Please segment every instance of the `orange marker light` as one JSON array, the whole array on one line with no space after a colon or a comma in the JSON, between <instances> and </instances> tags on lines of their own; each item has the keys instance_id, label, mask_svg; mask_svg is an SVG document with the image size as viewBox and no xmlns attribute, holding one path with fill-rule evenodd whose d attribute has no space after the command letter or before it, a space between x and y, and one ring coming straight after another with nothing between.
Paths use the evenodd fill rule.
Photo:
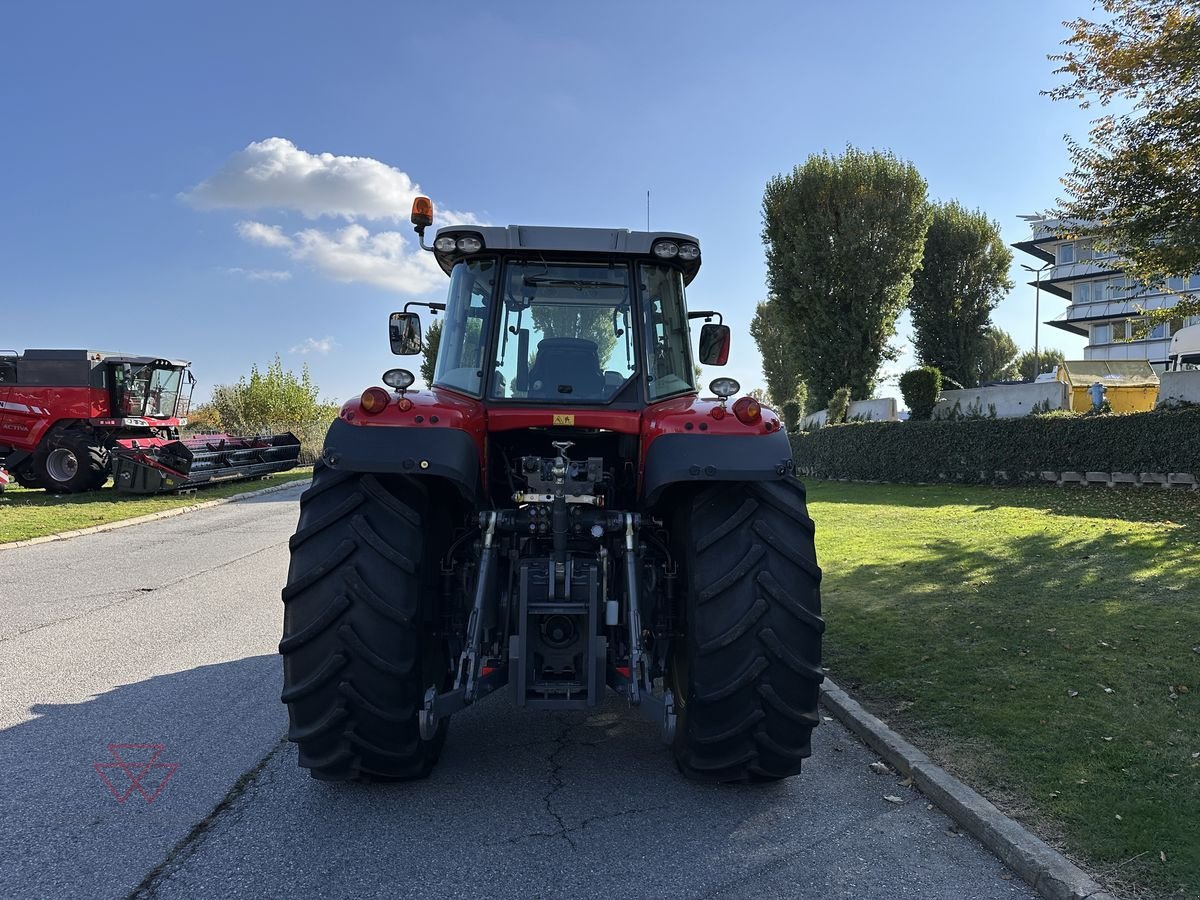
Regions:
<instances>
[{"instance_id":1,"label":"orange marker light","mask_svg":"<svg viewBox=\"0 0 1200 900\"><path fill-rule=\"evenodd\" d=\"M381 388L377 387L372 387L364 391L360 398L360 407L363 413L373 416L382 412L387 407L389 400L389 394Z\"/></svg>"},{"instance_id":2,"label":"orange marker light","mask_svg":"<svg viewBox=\"0 0 1200 900\"><path fill-rule=\"evenodd\" d=\"M744 425L752 425L758 422L761 417L761 408L759 403L753 398L748 396L744 396L733 403L733 412L737 419Z\"/></svg>"},{"instance_id":3,"label":"orange marker light","mask_svg":"<svg viewBox=\"0 0 1200 900\"><path fill-rule=\"evenodd\" d=\"M434 211L432 202L429 197L419 196L414 199L412 206L411 221L414 226L423 227L432 226Z\"/></svg>"}]
</instances>

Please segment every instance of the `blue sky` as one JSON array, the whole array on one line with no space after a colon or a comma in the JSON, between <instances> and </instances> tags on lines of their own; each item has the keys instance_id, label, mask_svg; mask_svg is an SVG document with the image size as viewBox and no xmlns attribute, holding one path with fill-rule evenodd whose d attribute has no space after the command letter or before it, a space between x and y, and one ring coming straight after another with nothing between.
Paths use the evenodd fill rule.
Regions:
<instances>
[{"instance_id":1,"label":"blue sky","mask_svg":"<svg viewBox=\"0 0 1200 900\"><path fill-rule=\"evenodd\" d=\"M761 385L757 352L747 330L754 306L766 293L759 207L765 181L817 152L854 146L887 148L913 161L929 183L930 196L981 208L998 221L1009 243L1028 234L1018 215L1049 207L1068 163L1062 135L1086 133L1085 113L1037 94L1056 82L1047 58L1066 34L1061 20L1092 12L1087 2L575 3L466 4L246 2L7 5L0 43L0 347L95 347L190 358L200 384L197 397L278 354L294 369L306 361L326 397L345 400L397 362L387 351L385 317L405 299L437 299L445 287L416 249L406 214L414 185L449 209L492 223L645 227L645 190L652 190L651 226L697 234L705 263L688 296L691 306L724 310L736 336L730 373L746 387ZM1021 280L994 317L1024 347L1033 346L1033 290ZM1082 341L1043 325L1042 344L1078 352ZM1043 294L1043 321L1062 311L1062 302ZM907 347L910 327L903 320L896 342Z\"/></svg>"}]
</instances>

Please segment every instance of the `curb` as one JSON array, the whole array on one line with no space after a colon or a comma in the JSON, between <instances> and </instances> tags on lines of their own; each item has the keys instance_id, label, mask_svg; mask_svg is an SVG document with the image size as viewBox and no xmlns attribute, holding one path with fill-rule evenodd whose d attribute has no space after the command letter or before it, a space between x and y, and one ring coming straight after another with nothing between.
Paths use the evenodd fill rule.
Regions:
<instances>
[{"instance_id":1,"label":"curb","mask_svg":"<svg viewBox=\"0 0 1200 900\"><path fill-rule=\"evenodd\" d=\"M0 552L113 530L168 518L199 510L218 506L250 498L282 491L304 482L301 478L286 483L216 499L135 517L75 530L71 530L43 536L10 542L0 543Z\"/></svg>"},{"instance_id":2,"label":"curb","mask_svg":"<svg viewBox=\"0 0 1200 900\"><path fill-rule=\"evenodd\" d=\"M1117 900L1089 875L1024 827L1005 815L982 796L931 762L926 755L865 709L844 691L827 679L821 689L821 701L842 723L890 765L912 780L915 786L1039 893L1050 900Z\"/></svg>"}]
</instances>

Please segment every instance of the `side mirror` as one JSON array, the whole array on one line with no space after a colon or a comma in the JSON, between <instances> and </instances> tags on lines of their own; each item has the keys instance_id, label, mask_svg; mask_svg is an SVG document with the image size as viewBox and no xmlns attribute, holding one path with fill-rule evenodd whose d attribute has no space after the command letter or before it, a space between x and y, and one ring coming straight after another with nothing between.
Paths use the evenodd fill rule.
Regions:
<instances>
[{"instance_id":1,"label":"side mirror","mask_svg":"<svg viewBox=\"0 0 1200 900\"><path fill-rule=\"evenodd\" d=\"M702 365L724 365L728 362L731 340L731 332L729 326L721 324L710 323L702 326L699 341L699 357Z\"/></svg>"},{"instance_id":2,"label":"side mirror","mask_svg":"<svg viewBox=\"0 0 1200 900\"><path fill-rule=\"evenodd\" d=\"M423 349L420 318L418 314L407 312L393 312L389 319L389 338L392 354L397 355L415 355L421 353Z\"/></svg>"}]
</instances>

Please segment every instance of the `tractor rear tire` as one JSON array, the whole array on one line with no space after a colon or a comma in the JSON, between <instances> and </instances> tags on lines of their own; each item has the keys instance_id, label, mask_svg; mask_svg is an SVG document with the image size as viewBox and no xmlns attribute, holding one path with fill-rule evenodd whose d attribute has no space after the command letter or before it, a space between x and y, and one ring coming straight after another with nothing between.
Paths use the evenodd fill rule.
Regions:
<instances>
[{"instance_id":1,"label":"tractor rear tire","mask_svg":"<svg viewBox=\"0 0 1200 900\"><path fill-rule=\"evenodd\" d=\"M334 471L317 461L312 485L302 496L299 523L290 543L291 559L287 583L283 590L284 628L279 650L283 657L284 687L281 699L289 706L289 739L299 745L299 762L314 778L327 781L400 781L428 776L445 740L446 720L431 740L422 739L417 722L426 688L445 683L448 666L443 643L427 636L429 586L422 582L430 566L425 532L427 500L423 486L413 478Z\"/></svg>"},{"instance_id":2,"label":"tractor rear tire","mask_svg":"<svg viewBox=\"0 0 1200 900\"><path fill-rule=\"evenodd\" d=\"M109 454L89 433L79 428L68 428L61 431L47 435L35 450L32 461L33 472L39 485L49 491L59 493L77 493L99 489L107 481L109 473Z\"/></svg>"},{"instance_id":3,"label":"tractor rear tire","mask_svg":"<svg viewBox=\"0 0 1200 900\"><path fill-rule=\"evenodd\" d=\"M709 782L768 781L795 775L811 752L811 731L818 723L819 686L824 678L821 662L820 570L816 562L813 524L807 513L804 488L797 479L721 484L697 494L678 525L684 536L681 548L686 586L683 645L672 655L671 670L678 719L674 749L677 764L687 777Z\"/></svg>"}]
</instances>

